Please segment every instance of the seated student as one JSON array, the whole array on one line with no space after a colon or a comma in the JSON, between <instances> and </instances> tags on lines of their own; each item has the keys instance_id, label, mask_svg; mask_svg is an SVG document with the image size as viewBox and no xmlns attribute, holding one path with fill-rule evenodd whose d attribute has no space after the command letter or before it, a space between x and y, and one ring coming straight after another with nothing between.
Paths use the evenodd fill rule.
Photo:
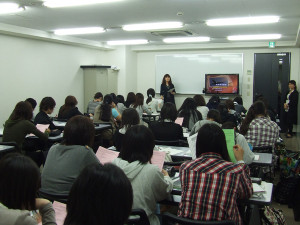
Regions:
<instances>
[{"instance_id":1,"label":"seated student","mask_svg":"<svg viewBox=\"0 0 300 225\"><path fill-rule=\"evenodd\" d=\"M151 225L159 225L160 223L158 218L155 214L157 206L157 202L167 198L173 187L173 182L165 170L160 171L157 165L152 165L150 161L153 155L154 141L154 137L150 129L142 125L135 125L126 132L123 139L121 151L118 158L113 161L112 163L120 167L125 173L131 182L134 196L132 209L137 209L139 208L144 209L149 219Z\"/></svg>"},{"instance_id":2,"label":"seated student","mask_svg":"<svg viewBox=\"0 0 300 225\"><path fill-rule=\"evenodd\" d=\"M253 161L255 156L253 152L251 151L249 146L245 138L242 134L240 134L235 124L231 122L227 122L223 124L222 125L221 129L233 129L235 130L236 144L240 145L244 151L244 154L243 159L246 164L251 164Z\"/></svg>"},{"instance_id":3,"label":"seated student","mask_svg":"<svg viewBox=\"0 0 300 225\"><path fill-rule=\"evenodd\" d=\"M225 104L226 104L231 114L235 116L237 123L240 123L241 122L243 118L242 119L241 115L236 112L235 107L233 100L229 99L227 99L226 101L225 99Z\"/></svg>"},{"instance_id":4,"label":"seated student","mask_svg":"<svg viewBox=\"0 0 300 225\"><path fill-rule=\"evenodd\" d=\"M112 96L113 101L117 106L118 100L115 93L110 93L111 97Z\"/></svg>"},{"instance_id":5,"label":"seated student","mask_svg":"<svg viewBox=\"0 0 300 225\"><path fill-rule=\"evenodd\" d=\"M116 122L116 121L120 121L122 120L122 116L118 111L114 102L111 95L107 94L108 95L105 95L103 104L102 104L95 109L95 113L93 118L93 122L110 123L112 124L112 129L101 131L102 139L112 139L116 129L118 126Z\"/></svg>"},{"instance_id":6,"label":"seated student","mask_svg":"<svg viewBox=\"0 0 300 225\"><path fill-rule=\"evenodd\" d=\"M218 106L220 102L220 99L218 95L213 95L209 100L209 102L205 105L210 109L217 109Z\"/></svg>"},{"instance_id":7,"label":"seated student","mask_svg":"<svg viewBox=\"0 0 300 225\"><path fill-rule=\"evenodd\" d=\"M133 92L129 92L127 96L126 100L124 104L126 108L129 108L131 104L133 104L135 101L136 96Z\"/></svg>"},{"instance_id":8,"label":"seated student","mask_svg":"<svg viewBox=\"0 0 300 225\"><path fill-rule=\"evenodd\" d=\"M146 104L149 110L151 110L152 113L157 113L158 110L159 112L159 104L157 100L155 98L155 92L153 88L149 88L147 91L147 95L148 97L146 101Z\"/></svg>"},{"instance_id":9,"label":"seated student","mask_svg":"<svg viewBox=\"0 0 300 225\"><path fill-rule=\"evenodd\" d=\"M248 167L243 160L244 150L238 145L233 146L234 155L238 163L234 164L230 162L230 158L228 152L224 133L220 127L214 124L205 124L199 131L197 138L196 149L196 159L187 162L181 165L180 170L180 177L182 188L181 201L179 205L178 216L185 218L203 221L209 221L232 220L237 224L242 224L242 220L237 205L236 200L249 198L253 195L252 183L250 177L250 172Z\"/></svg>"},{"instance_id":10,"label":"seated student","mask_svg":"<svg viewBox=\"0 0 300 225\"><path fill-rule=\"evenodd\" d=\"M117 99L118 103L117 105L117 109L122 116L123 112L126 108L124 104L124 99L123 95L117 95Z\"/></svg>"},{"instance_id":11,"label":"seated student","mask_svg":"<svg viewBox=\"0 0 300 225\"><path fill-rule=\"evenodd\" d=\"M50 148L42 174L41 190L46 193L51 193L60 195L64 195L68 194L74 181L85 166L96 162L99 163L98 159L91 148L94 138L95 130L94 126L90 118L83 116L75 116L68 121L64 129L62 143L54 145Z\"/></svg>"},{"instance_id":12,"label":"seated student","mask_svg":"<svg viewBox=\"0 0 300 225\"><path fill-rule=\"evenodd\" d=\"M74 116L79 115L83 115L78 109L76 106L78 104L77 99L73 96L67 96L65 100L65 104L62 106L60 108L58 116L58 119L66 119L68 120Z\"/></svg>"},{"instance_id":13,"label":"seated student","mask_svg":"<svg viewBox=\"0 0 300 225\"><path fill-rule=\"evenodd\" d=\"M34 120L34 124L49 124L49 129L51 130L55 130L56 128L52 121L50 119L48 115L50 115L53 111L56 104L55 100L51 97L44 97L41 102L40 105L40 110L38 114L36 116Z\"/></svg>"},{"instance_id":14,"label":"seated student","mask_svg":"<svg viewBox=\"0 0 300 225\"><path fill-rule=\"evenodd\" d=\"M125 109L122 115L122 117L121 128L115 132L114 139L114 146L115 146L117 151L120 151L124 135L129 128L135 125L140 124L140 118L136 110L132 108L128 108L130 109Z\"/></svg>"},{"instance_id":15,"label":"seated student","mask_svg":"<svg viewBox=\"0 0 300 225\"><path fill-rule=\"evenodd\" d=\"M104 102L101 101L103 100L103 96L101 92L97 92L94 96L94 100L89 101L87 108L87 113L90 114L94 115L95 108Z\"/></svg>"},{"instance_id":16,"label":"seated student","mask_svg":"<svg viewBox=\"0 0 300 225\"><path fill-rule=\"evenodd\" d=\"M42 218L42 224L52 225L56 225L55 213L52 204L47 199L36 198L37 193L40 185L40 172L36 164L29 158L17 153L13 153L5 156L0 162L0 225L12 225L10 224L19 225L37 225L38 223L36 217L29 211L38 210Z\"/></svg>"},{"instance_id":17,"label":"seated student","mask_svg":"<svg viewBox=\"0 0 300 225\"><path fill-rule=\"evenodd\" d=\"M259 101L260 101L264 103L265 105L265 107L267 110L266 116L273 121L276 122L276 119L274 114L273 111L268 109L268 102L266 98L264 97L260 97L256 100Z\"/></svg>"},{"instance_id":18,"label":"seated student","mask_svg":"<svg viewBox=\"0 0 300 225\"><path fill-rule=\"evenodd\" d=\"M190 98L186 98L181 106L178 111L179 113L178 117L182 117L184 118L183 120L182 127L185 127L191 130L197 121L202 120L202 116L200 112L196 109L196 107L194 99Z\"/></svg>"},{"instance_id":19,"label":"seated student","mask_svg":"<svg viewBox=\"0 0 300 225\"><path fill-rule=\"evenodd\" d=\"M249 109L247 113L246 117L238 127L239 131L253 147L274 146L276 141L279 136L279 131L280 129L277 124L266 117L266 109L264 103L260 101L256 101L258 102L253 103Z\"/></svg>"},{"instance_id":20,"label":"seated student","mask_svg":"<svg viewBox=\"0 0 300 225\"><path fill-rule=\"evenodd\" d=\"M96 163L85 167L75 181L70 191L67 204L67 215L64 222L64 225L98 225L102 224L109 225L121 225L125 224L130 214L133 201L133 196L131 184L130 182L122 170L113 164L107 164L103 165Z\"/></svg>"},{"instance_id":21,"label":"seated student","mask_svg":"<svg viewBox=\"0 0 300 225\"><path fill-rule=\"evenodd\" d=\"M142 116L144 112L148 114L149 115L153 114L152 113L148 108L148 107L144 105L144 98L143 94L139 93L136 94L135 102L132 104L131 104L130 108L132 108L136 109L140 117L141 122L142 120Z\"/></svg>"},{"instance_id":22,"label":"seated student","mask_svg":"<svg viewBox=\"0 0 300 225\"><path fill-rule=\"evenodd\" d=\"M27 102L22 101L18 103L17 104L13 112L9 119L5 122L2 140L4 142L9 142L13 141L17 143L18 149L20 152L22 149L23 143L25 139L26 135L33 133L35 135L42 140L47 141L49 136L50 130L51 129L48 129L43 133L37 129L35 125L31 122L32 116L32 109L31 105Z\"/></svg>"},{"instance_id":23,"label":"seated student","mask_svg":"<svg viewBox=\"0 0 300 225\"><path fill-rule=\"evenodd\" d=\"M220 103L217 108L217 109L220 113L220 117L221 117L222 124L226 122L232 122L237 125L237 119L234 115L230 113L230 111L225 103Z\"/></svg>"},{"instance_id":24,"label":"seated student","mask_svg":"<svg viewBox=\"0 0 300 225\"><path fill-rule=\"evenodd\" d=\"M215 124L220 127L221 127L222 122L220 117L220 113L219 111L215 109L210 109L207 115L207 120L201 120L196 123L191 130L189 136L191 136L198 132L201 127L206 124Z\"/></svg>"},{"instance_id":25,"label":"seated student","mask_svg":"<svg viewBox=\"0 0 300 225\"><path fill-rule=\"evenodd\" d=\"M30 103L30 106L31 104L33 111L33 115L32 117L34 120L35 116L34 111L36 107L37 103L35 99L31 98L28 98L24 101Z\"/></svg>"},{"instance_id":26,"label":"seated student","mask_svg":"<svg viewBox=\"0 0 300 225\"><path fill-rule=\"evenodd\" d=\"M178 113L176 109L176 106L172 103L165 103L162 108L161 111L161 117L160 121L158 121L151 123L149 128L150 128L153 133L155 140L166 141L172 141L176 140L183 139L183 131L182 127L178 124L175 123Z\"/></svg>"},{"instance_id":27,"label":"seated student","mask_svg":"<svg viewBox=\"0 0 300 225\"><path fill-rule=\"evenodd\" d=\"M233 101L235 106L235 110L238 114L242 115L243 114L241 113L246 114L247 110L245 109L243 105L243 101L241 97L235 97Z\"/></svg>"},{"instance_id":28,"label":"seated student","mask_svg":"<svg viewBox=\"0 0 300 225\"><path fill-rule=\"evenodd\" d=\"M265 104L265 108L266 108L269 113L268 109L269 110L273 113L273 114L275 117L276 119L277 114L276 110L273 109L271 105L267 104ZM257 94L259 95L255 95L255 102L258 101L259 98L264 97L262 94ZM262 99L259 101L263 101L265 103L265 100L267 103L267 99L263 100Z\"/></svg>"},{"instance_id":29,"label":"seated student","mask_svg":"<svg viewBox=\"0 0 300 225\"><path fill-rule=\"evenodd\" d=\"M197 109L202 115L203 120L206 120L207 118L207 114L209 110L209 109L206 105L205 100L202 95L196 95L192 98L196 101L195 102Z\"/></svg>"}]
</instances>

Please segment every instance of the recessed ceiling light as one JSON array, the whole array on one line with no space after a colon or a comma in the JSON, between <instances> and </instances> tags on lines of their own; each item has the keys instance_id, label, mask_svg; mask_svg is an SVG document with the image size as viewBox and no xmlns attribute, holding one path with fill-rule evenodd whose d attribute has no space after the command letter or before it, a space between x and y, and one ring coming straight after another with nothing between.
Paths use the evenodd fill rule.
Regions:
<instances>
[{"instance_id":1,"label":"recessed ceiling light","mask_svg":"<svg viewBox=\"0 0 300 225\"><path fill-rule=\"evenodd\" d=\"M149 43L149 41L144 39L139 39L141 40L128 40L112 41L108 41L107 44L110 45L130 45L145 44Z\"/></svg>"},{"instance_id":2,"label":"recessed ceiling light","mask_svg":"<svg viewBox=\"0 0 300 225\"><path fill-rule=\"evenodd\" d=\"M176 43L191 42L203 42L210 41L210 38L208 37L187 37L185 38L167 38L163 40L164 42L169 43Z\"/></svg>"},{"instance_id":3,"label":"recessed ceiling light","mask_svg":"<svg viewBox=\"0 0 300 225\"><path fill-rule=\"evenodd\" d=\"M281 17L275 16L263 16L259 17L247 17L237 18L219 19L215 19L206 21L206 24L209 26L219 26L236 25L255 24L274 23L279 22L280 18Z\"/></svg>"},{"instance_id":4,"label":"recessed ceiling light","mask_svg":"<svg viewBox=\"0 0 300 225\"><path fill-rule=\"evenodd\" d=\"M232 36L228 36L227 39L230 40L262 40L269 39L269 40L273 39L277 39L281 38L281 34L264 34L262 35L244 35Z\"/></svg>"},{"instance_id":5,"label":"recessed ceiling light","mask_svg":"<svg viewBox=\"0 0 300 225\"><path fill-rule=\"evenodd\" d=\"M53 32L57 35L64 35L81 34L85 34L100 33L105 32L104 28L100 27L89 27L85 28L81 28L67 29L62 29L56 30Z\"/></svg>"},{"instance_id":6,"label":"recessed ceiling light","mask_svg":"<svg viewBox=\"0 0 300 225\"><path fill-rule=\"evenodd\" d=\"M11 3L1 3L0 6L0 14L14 13L17 12L24 11L25 9L25 7L21 7L17 4Z\"/></svg>"},{"instance_id":7,"label":"recessed ceiling light","mask_svg":"<svg viewBox=\"0 0 300 225\"><path fill-rule=\"evenodd\" d=\"M44 6L52 8L61 7L76 6L85 5L101 3L113 2L118 1L123 1L121 0L51 0L43 3Z\"/></svg>"},{"instance_id":8,"label":"recessed ceiling light","mask_svg":"<svg viewBox=\"0 0 300 225\"><path fill-rule=\"evenodd\" d=\"M153 23L137 24L127 25L123 26L123 30L129 31L142 30L152 30L161 29L178 28L183 27L183 23L179 22L163 22L159 23Z\"/></svg>"}]
</instances>

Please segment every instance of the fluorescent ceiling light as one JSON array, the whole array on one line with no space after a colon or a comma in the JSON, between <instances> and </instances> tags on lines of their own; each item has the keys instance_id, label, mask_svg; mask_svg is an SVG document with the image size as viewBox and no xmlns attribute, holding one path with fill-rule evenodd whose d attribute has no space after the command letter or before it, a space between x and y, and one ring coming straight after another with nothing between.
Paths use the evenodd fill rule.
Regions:
<instances>
[{"instance_id":1,"label":"fluorescent ceiling light","mask_svg":"<svg viewBox=\"0 0 300 225\"><path fill-rule=\"evenodd\" d=\"M57 35L65 35L82 34L86 34L101 33L106 31L101 27L86 27L88 28L83 28L67 29L62 29L56 30L53 32Z\"/></svg>"},{"instance_id":2,"label":"fluorescent ceiling light","mask_svg":"<svg viewBox=\"0 0 300 225\"><path fill-rule=\"evenodd\" d=\"M144 39L139 39L141 40L128 40L112 41L108 41L107 44L110 45L130 45L145 44L149 43L149 41Z\"/></svg>"},{"instance_id":3,"label":"fluorescent ceiling light","mask_svg":"<svg viewBox=\"0 0 300 225\"><path fill-rule=\"evenodd\" d=\"M169 43L177 43L192 42L201 42L210 41L210 38L208 37L188 37L186 38L169 38L163 39L164 42Z\"/></svg>"},{"instance_id":4,"label":"fluorescent ceiling light","mask_svg":"<svg viewBox=\"0 0 300 225\"><path fill-rule=\"evenodd\" d=\"M249 17L235 18L221 19L217 19L209 20L205 23L209 26L219 26L236 25L255 24L274 23L279 22L280 17L276 16L263 16L261 17Z\"/></svg>"},{"instance_id":5,"label":"fluorescent ceiling light","mask_svg":"<svg viewBox=\"0 0 300 225\"><path fill-rule=\"evenodd\" d=\"M123 26L123 30L129 31L142 30L151 30L164 29L175 28L179 28L183 27L183 23L179 22L163 22L161 23L153 23L137 24L127 25Z\"/></svg>"},{"instance_id":6,"label":"fluorescent ceiling light","mask_svg":"<svg viewBox=\"0 0 300 225\"><path fill-rule=\"evenodd\" d=\"M85 5L101 3L113 2L118 1L123 1L121 0L53 0L51 1L47 1L43 3L44 6L52 8L61 7L76 6Z\"/></svg>"},{"instance_id":7,"label":"fluorescent ceiling light","mask_svg":"<svg viewBox=\"0 0 300 225\"><path fill-rule=\"evenodd\" d=\"M0 14L13 13L23 11L25 10L25 7L21 7L17 4L11 3L1 3L0 6Z\"/></svg>"},{"instance_id":8,"label":"fluorescent ceiling light","mask_svg":"<svg viewBox=\"0 0 300 225\"><path fill-rule=\"evenodd\" d=\"M281 38L281 34L264 34L262 35L244 35L232 36L228 36L227 39L230 40L259 40L270 39L268 40L273 39L277 39Z\"/></svg>"}]
</instances>

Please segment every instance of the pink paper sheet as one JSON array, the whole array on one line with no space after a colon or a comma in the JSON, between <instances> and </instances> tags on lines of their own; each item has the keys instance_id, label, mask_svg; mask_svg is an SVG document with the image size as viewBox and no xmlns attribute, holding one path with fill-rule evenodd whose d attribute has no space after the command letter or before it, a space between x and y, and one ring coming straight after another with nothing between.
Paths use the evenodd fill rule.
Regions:
<instances>
[{"instance_id":1,"label":"pink paper sheet","mask_svg":"<svg viewBox=\"0 0 300 225\"><path fill-rule=\"evenodd\" d=\"M37 124L36 126L38 130L40 130L43 134L47 128L48 130L49 124ZM34 134L30 134L27 136L36 136Z\"/></svg>"},{"instance_id":2,"label":"pink paper sheet","mask_svg":"<svg viewBox=\"0 0 300 225\"><path fill-rule=\"evenodd\" d=\"M101 164L110 163L115 159L118 157L119 154L120 153L115 151L109 150L100 146L97 151L96 155L99 160Z\"/></svg>"},{"instance_id":3,"label":"pink paper sheet","mask_svg":"<svg viewBox=\"0 0 300 225\"><path fill-rule=\"evenodd\" d=\"M185 118L181 117L178 117L175 121L175 123L180 125L181 126L182 126L183 120Z\"/></svg>"},{"instance_id":4,"label":"pink paper sheet","mask_svg":"<svg viewBox=\"0 0 300 225\"><path fill-rule=\"evenodd\" d=\"M151 159L151 163L158 166L161 171L163 167L163 166L166 153L165 152L155 151L154 149L153 154L153 155Z\"/></svg>"},{"instance_id":5,"label":"pink paper sheet","mask_svg":"<svg viewBox=\"0 0 300 225\"><path fill-rule=\"evenodd\" d=\"M65 219L67 214L66 209L66 204L65 204L58 202L54 201L53 203L53 207L55 211L57 225L63 225Z\"/></svg>"}]
</instances>

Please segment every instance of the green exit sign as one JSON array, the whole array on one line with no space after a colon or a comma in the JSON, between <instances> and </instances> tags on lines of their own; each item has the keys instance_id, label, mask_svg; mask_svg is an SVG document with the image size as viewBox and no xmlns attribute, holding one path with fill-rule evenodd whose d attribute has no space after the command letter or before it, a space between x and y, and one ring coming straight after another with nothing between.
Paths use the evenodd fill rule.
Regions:
<instances>
[{"instance_id":1,"label":"green exit sign","mask_svg":"<svg viewBox=\"0 0 300 225\"><path fill-rule=\"evenodd\" d=\"M275 42L269 42L269 48L275 48Z\"/></svg>"}]
</instances>

